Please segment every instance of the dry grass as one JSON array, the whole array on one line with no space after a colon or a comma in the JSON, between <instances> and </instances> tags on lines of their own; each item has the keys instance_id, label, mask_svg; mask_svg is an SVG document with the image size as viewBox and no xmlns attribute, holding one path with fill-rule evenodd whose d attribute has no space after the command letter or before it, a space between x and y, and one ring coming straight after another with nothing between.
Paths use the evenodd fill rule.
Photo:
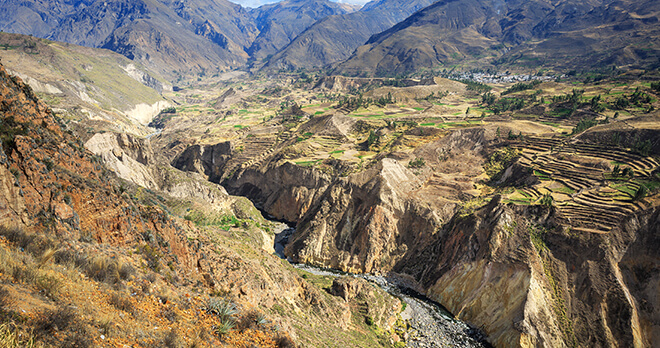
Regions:
<instances>
[{"instance_id":1,"label":"dry grass","mask_svg":"<svg viewBox=\"0 0 660 348\"><path fill-rule=\"evenodd\" d=\"M19 327L14 324L10 323L2 323L0 326L0 347L5 348L38 348L45 347L40 343L35 341L34 335L30 332L22 331Z\"/></svg>"},{"instance_id":2,"label":"dry grass","mask_svg":"<svg viewBox=\"0 0 660 348\"><path fill-rule=\"evenodd\" d=\"M94 345L88 326L83 322L76 310L68 306L60 305L55 309L46 311L39 316L35 325L37 332L41 339L53 345L58 344L64 347L69 347L86 348Z\"/></svg>"},{"instance_id":3,"label":"dry grass","mask_svg":"<svg viewBox=\"0 0 660 348\"><path fill-rule=\"evenodd\" d=\"M122 292L114 292L110 297L109 301L111 305L120 310L130 314L135 315L135 305L133 301L130 296Z\"/></svg>"}]
</instances>

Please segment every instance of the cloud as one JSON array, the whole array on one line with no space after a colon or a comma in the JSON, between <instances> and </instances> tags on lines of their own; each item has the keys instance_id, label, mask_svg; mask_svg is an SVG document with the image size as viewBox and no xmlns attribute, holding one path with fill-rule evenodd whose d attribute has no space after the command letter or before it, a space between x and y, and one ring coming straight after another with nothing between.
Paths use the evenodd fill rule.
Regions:
<instances>
[{"instance_id":1,"label":"cloud","mask_svg":"<svg viewBox=\"0 0 660 348\"><path fill-rule=\"evenodd\" d=\"M241 5L245 7L251 7L255 8L265 4L278 2L281 0L228 0ZM371 0L330 0L341 3L346 3L363 5Z\"/></svg>"}]
</instances>

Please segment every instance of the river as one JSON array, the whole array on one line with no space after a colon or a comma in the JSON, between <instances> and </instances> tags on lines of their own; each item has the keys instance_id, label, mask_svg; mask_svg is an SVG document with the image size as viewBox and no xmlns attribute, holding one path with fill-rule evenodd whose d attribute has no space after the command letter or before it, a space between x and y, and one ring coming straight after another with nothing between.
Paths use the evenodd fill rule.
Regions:
<instances>
[{"instance_id":1,"label":"river","mask_svg":"<svg viewBox=\"0 0 660 348\"><path fill-rule=\"evenodd\" d=\"M486 336L479 330L457 319L442 306L407 286L405 281L395 276L385 276L365 274L351 274L329 269L322 269L302 264L291 264L295 267L316 275L327 276L350 276L362 278L378 286L392 295L399 298L405 304L405 309L401 314L402 319L406 321L410 327L406 341L406 347L419 348L444 347L492 347L486 340ZM281 222L276 222L276 234L274 248L278 256L285 259L284 248L288 242L290 236L295 233L295 229Z\"/></svg>"}]
</instances>

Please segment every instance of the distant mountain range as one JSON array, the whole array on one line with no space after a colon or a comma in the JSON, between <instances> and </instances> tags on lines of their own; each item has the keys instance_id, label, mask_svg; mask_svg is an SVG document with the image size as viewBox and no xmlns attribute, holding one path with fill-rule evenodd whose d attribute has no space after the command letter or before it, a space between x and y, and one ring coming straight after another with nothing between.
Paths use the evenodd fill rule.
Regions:
<instances>
[{"instance_id":1,"label":"distant mountain range","mask_svg":"<svg viewBox=\"0 0 660 348\"><path fill-rule=\"evenodd\" d=\"M572 0L556 2L541 0L522 1L508 0L501 1L469 0L441 0L411 16L390 29L371 37L367 43L356 50L349 59L339 65L335 72L350 75L376 75L383 76L413 73L423 68L465 66L498 66L536 68L546 67L570 69L581 68L593 68L609 66L656 69L660 67L660 2L653 0L632 1L628 0L611 1L593 0L580 1Z\"/></svg>"},{"instance_id":2,"label":"distant mountain range","mask_svg":"<svg viewBox=\"0 0 660 348\"><path fill-rule=\"evenodd\" d=\"M246 52L255 60L261 60L278 52L292 41L303 31L325 17L336 15L342 15L359 10L358 6L337 3L324 0L285 0L277 3L265 5L251 11L257 26L260 33Z\"/></svg>"},{"instance_id":3,"label":"distant mountain range","mask_svg":"<svg viewBox=\"0 0 660 348\"><path fill-rule=\"evenodd\" d=\"M355 49L366 42L371 36L389 28L421 9L433 3L433 0L378 0L366 4L360 11L344 15L328 17L314 24L302 33L285 48L273 57L266 66L266 68L293 70L300 68L321 68L348 58Z\"/></svg>"},{"instance_id":4,"label":"distant mountain range","mask_svg":"<svg viewBox=\"0 0 660 348\"><path fill-rule=\"evenodd\" d=\"M432 68L502 66L533 68L548 67L567 69L608 65L648 68L658 67L660 59L659 32L660 6L657 0L603 0L565 1L471 0L378 0L370 2L360 9L326 0L287 0L253 9L247 9L225 0L72 0L50 1L33 0L13 1L0 1L0 27L3 31L25 34L92 47L107 48L123 55L173 81L241 68L264 69L268 71L331 68L336 73L352 75L401 75Z\"/></svg>"}]
</instances>

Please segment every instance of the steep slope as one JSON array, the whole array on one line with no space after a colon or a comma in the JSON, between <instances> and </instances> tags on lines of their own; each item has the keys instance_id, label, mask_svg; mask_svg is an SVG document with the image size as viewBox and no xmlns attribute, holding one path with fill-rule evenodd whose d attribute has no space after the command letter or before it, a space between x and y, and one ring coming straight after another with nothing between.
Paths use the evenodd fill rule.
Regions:
<instances>
[{"instance_id":1,"label":"steep slope","mask_svg":"<svg viewBox=\"0 0 660 348\"><path fill-rule=\"evenodd\" d=\"M88 46L108 48L137 61L171 79L192 74L227 70L243 65L247 59L246 49L256 37L257 31L248 12L238 5L224 0L188 1L174 1L142 0L138 1L115 0L88 2L87 6L67 7L61 8L54 4L49 6L37 6L31 0L19 6L12 2L4 2L1 8L3 12L12 10L19 14L29 13L28 19L35 13L45 18L54 17L45 22L4 18L0 25L6 31L37 35L43 33L45 38Z\"/></svg>"},{"instance_id":2,"label":"steep slope","mask_svg":"<svg viewBox=\"0 0 660 348\"><path fill-rule=\"evenodd\" d=\"M162 92L171 91L172 87L164 82L164 79L119 54L107 50L84 47L15 34L0 33L0 52L0 56L5 67L28 83L36 94L42 98L66 120L83 135L91 128L96 131L107 130L125 131L134 134L144 135L153 132L145 127L157 113L170 104L161 96Z\"/></svg>"},{"instance_id":3,"label":"steep slope","mask_svg":"<svg viewBox=\"0 0 660 348\"><path fill-rule=\"evenodd\" d=\"M182 192L181 199L136 187L119 179L103 166L102 159L86 151L78 139L66 131L45 105L37 99L30 87L5 71L0 64L0 293L0 330L3 344L9 341L12 347L115 347L129 344L136 347L295 347L294 338L308 346L347 347L376 347L390 339L380 331L392 325L401 309L400 301L381 290L361 285L343 299L326 293L318 284L332 283L331 279L296 270L272 253L273 228L247 200L229 196L218 186L207 182L202 185L215 188L205 197L193 197ZM147 142L108 134L95 143L106 142L121 157L133 157L142 164L152 162ZM169 182L170 187L194 186L194 178L188 177L186 183ZM171 211L187 214L185 220Z\"/></svg>"},{"instance_id":4,"label":"steep slope","mask_svg":"<svg viewBox=\"0 0 660 348\"><path fill-rule=\"evenodd\" d=\"M56 26L60 23L61 19L83 9L95 0L65 0L56 2L50 1L23 1L19 2L11 1L3 1L0 5L2 9L0 12L0 30L8 32L34 35L40 37L45 37L49 35Z\"/></svg>"},{"instance_id":5,"label":"steep slope","mask_svg":"<svg viewBox=\"0 0 660 348\"><path fill-rule=\"evenodd\" d=\"M360 11L343 15L331 16L316 23L299 35L286 47L270 59L265 68L274 69L320 68L332 63L344 60L359 46L365 43L370 36L387 29L417 11L431 4L432 0L397 1L393 0L378 0L365 5Z\"/></svg>"},{"instance_id":6,"label":"steep slope","mask_svg":"<svg viewBox=\"0 0 660 348\"><path fill-rule=\"evenodd\" d=\"M366 45L359 47L349 59L337 68L336 73L380 75L404 74L431 68L459 64L465 66L548 67L552 68L579 69L599 67L606 65L655 68L660 54L658 21L660 8L656 1L563 1L552 3L541 1L520 2L516 1L493 2L476 0L460 1L443 0L432 5L392 28L369 39Z\"/></svg>"},{"instance_id":7,"label":"steep slope","mask_svg":"<svg viewBox=\"0 0 660 348\"><path fill-rule=\"evenodd\" d=\"M341 4L325 0L287 0L276 3L265 5L253 10L252 13L255 18L257 27L260 33L247 51L253 60L261 60L268 56L276 53L287 45L302 32L317 21L332 15L340 15L352 12Z\"/></svg>"}]
</instances>

